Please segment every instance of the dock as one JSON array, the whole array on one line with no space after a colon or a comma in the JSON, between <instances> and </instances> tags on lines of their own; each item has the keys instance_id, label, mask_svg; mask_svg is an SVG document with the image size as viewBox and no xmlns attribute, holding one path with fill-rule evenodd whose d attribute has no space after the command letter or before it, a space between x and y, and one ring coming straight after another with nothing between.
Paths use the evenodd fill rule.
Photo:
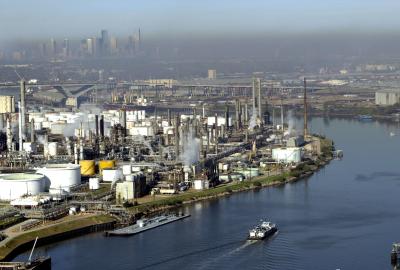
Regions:
<instances>
[{"instance_id":1,"label":"dock","mask_svg":"<svg viewBox=\"0 0 400 270\"><path fill-rule=\"evenodd\" d=\"M107 236L126 236L133 235L149 230L156 228L160 226L164 225L180 220L190 217L190 214L184 214L182 215L168 215L147 219L142 219L138 220L136 224L119 229L117 229L112 231L108 231L104 234Z\"/></svg>"}]
</instances>

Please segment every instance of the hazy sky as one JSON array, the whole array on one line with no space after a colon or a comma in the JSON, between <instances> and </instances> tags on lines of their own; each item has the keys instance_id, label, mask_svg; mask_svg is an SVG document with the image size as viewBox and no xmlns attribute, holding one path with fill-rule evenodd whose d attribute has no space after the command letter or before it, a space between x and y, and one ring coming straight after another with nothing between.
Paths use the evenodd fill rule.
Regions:
<instances>
[{"instance_id":1,"label":"hazy sky","mask_svg":"<svg viewBox=\"0 0 400 270\"><path fill-rule=\"evenodd\" d=\"M111 34L124 35L136 31L139 26L142 30L145 37L178 36L192 37L205 35L216 36L228 35L233 36L238 36L244 33L250 34L271 33L296 33L329 31L338 32L394 32L400 30L400 0L0 0L0 39L4 40L61 37L73 38L99 35L100 29L108 29Z\"/></svg>"}]
</instances>

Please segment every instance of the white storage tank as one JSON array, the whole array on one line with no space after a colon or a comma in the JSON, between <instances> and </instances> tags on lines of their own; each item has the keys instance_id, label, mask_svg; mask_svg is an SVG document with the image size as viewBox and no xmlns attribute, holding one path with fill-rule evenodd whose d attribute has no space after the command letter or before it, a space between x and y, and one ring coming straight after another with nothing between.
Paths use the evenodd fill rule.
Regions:
<instances>
[{"instance_id":1,"label":"white storage tank","mask_svg":"<svg viewBox=\"0 0 400 270\"><path fill-rule=\"evenodd\" d=\"M81 184L81 178L80 165L70 164L49 164L41 168L37 168L37 172L45 175L47 179L46 188L62 190L69 192L70 188Z\"/></svg>"},{"instance_id":2,"label":"white storage tank","mask_svg":"<svg viewBox=\"0 0 400 270\"><path fill-rule=\"evenodd\" d=\"M301 148L297 147L289 147L287 148L278 148L272 149L272 158L278 162L289 163L299 163L301 160L302 155Z\"/></svg>"},{"instance_id":3,"label":"white storage tank","mask_svg":"<svg viewBox=\"0 0 400 270\"><path fill-rule=\"evenodd\" d=\"M95 177L97 178L89 178L89 189L92 190L98 190L100 187L100 182L99 178Z\"/></svg>"},{"instance_id":4,"label":"white storage tank","mask_svg":"<svg viewBox=\"0 0 400 270\"><path fill-rule=\"evenodd\" d=\"M10 201L11 200L17 199L25 195L33 196L45 191L45 179L42 174L28 173L13 173L11 174L6 174L0 175L0 200Z\"/></svg>"},{"instance_id":5,"label":"white storage tank","mask_svg":"<svg viewBox=\"0 0 400 270\"><path fill-rule=\"evenodd\" d=\"M194 189L197 190L203 190L205 187L205 181L203 180L195 180L193 181L194 185Z\"/></svg>"},{"instance_id":6,"label":"white storage tank","mask_svg":"<svg viewBox=\"0 0 400 270\"><path fill-rule=\"evenodd\" d=\"M113 182L119 180L121 180L123 175L122 174L122 170L118 169L104 169L103 172L103 181L106 182Z\"/></svg>"}]
</instances>

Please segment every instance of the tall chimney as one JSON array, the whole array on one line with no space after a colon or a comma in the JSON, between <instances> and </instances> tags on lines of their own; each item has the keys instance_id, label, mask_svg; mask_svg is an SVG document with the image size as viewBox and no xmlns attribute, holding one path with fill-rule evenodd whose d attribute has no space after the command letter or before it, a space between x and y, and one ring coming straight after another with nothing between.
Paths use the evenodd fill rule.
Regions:
<instances>
[{"instance_id":1,"label":"tall chimney","mask_svg":"<svg viewBox=\"0 0 400 270\"><path fill-rule=\"evenodd\" d=\"M307 124L308 126L307 119L307 91L306 78L304 78L304 98L303 102L304 110L304 136L305 138L308 134L308 129Z\"/></svg>"},{"instance_id":2,"label":"tall chimney","mask_svg":"<svg viewBox=\"0 0 400 270\"><path fill-rule=\"evenodd\" d=\"M101 140L104 140L104 117L105 116L101 115L100 120L100 134Z\"/></svg>"},{"instance_id":3,"label":"tall chimney","mask_svg":"<svg viewBox=\"0 0 400 270\"><path fill-rule=\"evenodd\" d=\"M98 115L95 115L95 135L97 140L98 140L99 134L99 119Z\"/></svg>"},{"instance_id":4,"label":"tall chimney","mask_svg":"<svg viewBox=\"0 0 400 270\"><path fill-rule=\"evenodd\" d=\"M245 105L244 114L244 120L246 125L247 125L249 120L248 117L249 116L248 113L248 104L246 101Z\"/></svg>"},{"instance_id":5,"label":"tall chimney","mask_svg":"<svg viewBox=\"0 0 400 270\"><path fill-rule=\"evenodd\" d=\"M261 91L261 79L259 78L256 79L257 84L258 96L258 116L260 120L260 123L262 123L262 111L261 98L262 100Z\"/></svg>"},{"instance_id":6,"label":"tall chimney","mask_svg":"<svg viewBox=\"0 0 400 270\"><path fill-rule=\"evenodd\" d=\"M174 130L175 142L175 150L176 160L180 159L179 158L179 132L180 120L180 116L177 114L175 117L175 126Z\"/></svg>"},{"instance_id":7,"label":"tall chimney","mask_svg":"<svg viewBox=\"0 0 400 270\"><path fill-rule=\"evenodd\" d=\"M20 82L20 104L21 122L21 134L23 134L23 136L26 136L25 127L25 109L26 111L25 104L25 81L22 79Z\"/></svg>"},{"instance_id":8,"label":"tall chimney","mask_svg":"<svg viewBox=\"0 0 400 270\"><path fill-rule=\"evenodd\" d=\"M229 107L230 106L226 105L225 116L225 126L228 131L229 128Z\"/></svg>"},{"instance_id":9,"label":"tall chimney","mask_svg":"<svg viewBox=\"0 0 400 270\"><path fill-rule=\"evenodd\" d=\"M218 140L218 136L219 138L218 133L218 115L216 112L215 117L215 121L214 119L215 123L214 123L215 125L215 140Z\"/></svg>"},{"instance_id":10,"label":"tall chimney","mask_svg":"<svg viewBox=\"0 0 400 270\"><path fill-rule=\"evenodd\" d=\"M239 104L239 100L235 100L235 114L236 128L238 131L239 127L239 110L240 112Z\"/></svg>"},{"instance_id":11,"label":"tall chimney","mask_svg":"<svg viewBox=\"0 0 400 270\"><path fill-rule=\"evenodd\" d=\"M256 111L256 80L257 79L253 78L252 87L252 103L253 109L252 113L254 114Z\"/></svg>"},{"instance_id":12,"label":"tall chimney","mask_svg":"<svg viewBox=\"0 0 400 270\"><path fill-rule=\"evenodd\" d=\"M169 108L167 112L168 126L172 126L171 115L171 111Z\"/></svg>"},{"instance_id":13,"label":"tall chimney","mask_svg":"<svg viewBox=\"0 0 400 270\"><path fill-rule=\"evenodd\" d=\"M33 117L30 123L31 129L31 143L34 143L35 141L35 129L34 120Z\"/></svg>"},{"instance_id":14,"label":"tall chimney","mask_svg":"<svg viewBox=\"0 0 400 270\"><path fill-rule=\"evenodd\" d=\"M19 110L18 118L19 122L19 151L22 151L23 149L23 126L22 117L23 119L22 113L21 102L18 102Z\"/></svg>"}]
</instances>

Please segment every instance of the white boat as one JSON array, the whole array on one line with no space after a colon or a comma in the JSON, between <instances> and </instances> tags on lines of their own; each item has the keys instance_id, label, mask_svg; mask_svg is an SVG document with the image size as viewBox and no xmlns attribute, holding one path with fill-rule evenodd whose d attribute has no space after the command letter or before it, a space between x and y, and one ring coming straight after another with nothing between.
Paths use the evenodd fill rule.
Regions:
<instances>
[{"instance_id":1,"label":"white boat","mask_svg":"<svg viewBox=\"0 0 400 270\"><path fill-rule=\"evenodd\" d=\"M277 228L276 225L270 222L266 222L264 220L261 224L250 230L249 231L248 240L262 240L272 235L276 232L277 232Z\"/></svg>"}]
</instances>

